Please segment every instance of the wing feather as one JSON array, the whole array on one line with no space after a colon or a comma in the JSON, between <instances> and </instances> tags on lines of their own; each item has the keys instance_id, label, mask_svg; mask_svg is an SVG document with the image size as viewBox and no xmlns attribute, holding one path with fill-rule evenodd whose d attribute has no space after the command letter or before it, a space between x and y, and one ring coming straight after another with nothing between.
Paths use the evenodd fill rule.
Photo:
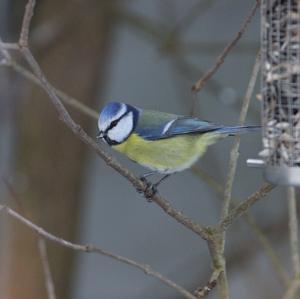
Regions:
<instances>
[{"instance_id":1,"label":"wing feather","mask_svg":"<svg viewBox=\"0 0 300 299\"><path fill-rule=\"evenodd\" d=\"M177 135L196 133L204 133L216 130L223 128L223 126L218 125L205 121L200 120L195 118L164 113L151 111L144 111L140 116L135 132L140 136L148 140L155 140L173 137Z\"/></svg>"}]
</instances>

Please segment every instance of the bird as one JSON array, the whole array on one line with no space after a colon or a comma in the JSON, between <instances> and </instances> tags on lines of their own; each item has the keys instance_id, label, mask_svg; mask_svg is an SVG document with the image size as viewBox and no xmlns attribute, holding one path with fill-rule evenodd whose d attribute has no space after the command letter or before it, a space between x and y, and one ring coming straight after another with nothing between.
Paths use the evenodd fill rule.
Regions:
<instances>
[{"instance_id":1,"label":"bird","mask_svg":"<svg viewBox=\"0 0 300 299\"><path fill-rule=\"evenodd\" d=\"M115 150L125 155L131 160L150 170L139 178L150 185L153 190L157 190L158 185L165 179L172 174L188 169L205 153L208 147L224 137L260 130L261 126L231 126L221 125L199 119L195 117L172 114L158 111L147 110L122 102L109 102L103 108L100 113L98 120L98 125L99 133L96 138L101 139ZM150 184L147 180L148 177L155 174L162 174L163 176L156 184Z\"/></svg>"}]
</instances>

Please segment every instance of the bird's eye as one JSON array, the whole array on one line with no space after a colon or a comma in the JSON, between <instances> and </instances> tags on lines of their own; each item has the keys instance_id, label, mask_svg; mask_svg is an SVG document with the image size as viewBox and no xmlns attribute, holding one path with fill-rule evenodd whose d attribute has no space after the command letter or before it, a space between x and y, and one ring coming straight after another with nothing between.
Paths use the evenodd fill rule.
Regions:
<instances>
[{"instance_id":1,"label":"bird's eye","mask_svg":"<svg viewBox=\"0 0 300 299\"><path fill-rule=\"evenodd\" d=\"M110 125L110 128L112 128L116 126L119 120L118 119L113 121L112 121Z\"/></svg>"}]
</instances>

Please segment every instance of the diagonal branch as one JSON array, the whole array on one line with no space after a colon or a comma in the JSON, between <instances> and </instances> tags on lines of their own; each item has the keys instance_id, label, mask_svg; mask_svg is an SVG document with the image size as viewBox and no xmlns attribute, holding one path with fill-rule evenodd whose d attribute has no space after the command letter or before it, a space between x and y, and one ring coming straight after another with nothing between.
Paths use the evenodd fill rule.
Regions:
<instances>
[{"instance_id":1,"label":"diagonal branch","mask_svg":"<svg viewBox=\"0 0 300 299\"><path fill-rule=\"evenodd\" d=\"M97 246L91 245L86 245L76 244L56 236L48 232L41 227L35 224L12 209L4 205L0 205L0 210L28 227L40 236L48 240L56 243L73 250L83 252L100 254L126 264L134 267L142 271L146 274L154 277L176 290L187 299L195 299L197 298L185 289L169 279L164 276L160 273L154 270L148 265L140 263L128 258L111 252L103 249Z\"/></svg>"},{"instance_id":2,"label":"diagonal branch","mask_svg":"<svg viewBox=\"0 0 300 299\"><path fill-rule=\"evenodd\" d=\"M215 73L224 62L225 58L234 47L243 35L254 16L260 4L260 0L255 0L255 3L246 19L245 20L241 28L236 35L232 41L226 46L222 52L217 58L215 63L198 81L192 86L192 90L196 92L198 92L202 89L205 84Z\"/></svg>"},{"instance_id":3,"label":"diagonal branch","mask_svg":"<svg viewBox=\"0 0 300 299\"><path fill-rule=\"evenodd\" d=\"M250 208L252 206L258 201L266 196L269 192L275 188L275 185L273 185L268 183L264 183L260 188L244 201L231 210L227 217L222 220L218 225L218 228L222 231L226 231L231 224L236 220L246 213Z\"/></svg>"}]
</instances>

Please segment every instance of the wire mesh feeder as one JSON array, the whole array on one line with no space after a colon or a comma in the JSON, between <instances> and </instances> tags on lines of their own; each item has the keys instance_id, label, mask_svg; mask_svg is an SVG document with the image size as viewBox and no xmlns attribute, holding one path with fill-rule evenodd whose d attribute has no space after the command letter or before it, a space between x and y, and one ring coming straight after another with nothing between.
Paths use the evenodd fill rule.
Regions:
<instances>
[{"instance_id":1,"label":"wire mesh feeder","mask_svg":"<svg viewBox=\"0 0 300 299\"><path fill-rule=\"evenodd\" d=\"M262 39L261 44L262 66L262 119L263 149L259 154L263 159L266 165L265 172L266 179L276 184L291 185L300 185L300 0L262 0Z\"/></svg>"}]
</instances>

